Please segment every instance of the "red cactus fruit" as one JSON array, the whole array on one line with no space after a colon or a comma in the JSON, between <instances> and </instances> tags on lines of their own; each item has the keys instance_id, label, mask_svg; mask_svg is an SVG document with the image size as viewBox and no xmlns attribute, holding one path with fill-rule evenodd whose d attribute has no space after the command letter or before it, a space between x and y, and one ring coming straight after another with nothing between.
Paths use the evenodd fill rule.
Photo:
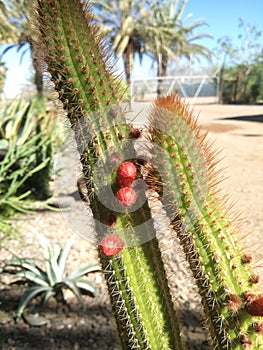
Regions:
<instances>
[{"instance_id":1,"label":"red cactus fruit","mask_svg":"<svg viewBox=\"0 0 263 350\"><path fill-rule=\"evenodd\" d=\"M135 179L137 170L135 165L131 162L130 161L126 161L122 163L121 164L117 170L117 174L116 181L117 179L117 184L122 187L127 187L131 186L131 185L134 180Z\"/></svg>"},{"instance_id":2,"label":"red cactus fruit","mask_svg":"<svg viewBox=\"0 0 263 350\"><path fill-rule=\"evenodd\" d=\"M99 247L103 254L107 256L113 256L119 253L122 249L124 245L124 243L123 241L116 232L106 235L101 241Z\"/></svg>"},{"instance_id":3,"label":"red cactus fruit","mask_svg":"<svg viewBox=\"0 0 263 350\"><path fill-rule=\"evenodd\" d=\"M130 206L134 204L137 198L137 194L136 193L132 188L128 187L123 187L119 189L116 195L119 200L126 206Z\"/></svg>"}]
</instances>

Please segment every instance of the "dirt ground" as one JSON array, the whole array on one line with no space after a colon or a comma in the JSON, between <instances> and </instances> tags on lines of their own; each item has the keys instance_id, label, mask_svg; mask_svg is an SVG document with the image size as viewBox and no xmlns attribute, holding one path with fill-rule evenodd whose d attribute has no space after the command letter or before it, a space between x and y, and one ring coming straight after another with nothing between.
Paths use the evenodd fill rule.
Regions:
<instances>
[{"instance_id":1,"label":"dirt ground","mask_svg":"<svg viewBox=\"0 0 263 350\"><path fill-rule=\"evenodd\" d=\"M223 169L221 173L225 180L221 186L235 204L235 212L242 213L243 221L241 243L254 253L256 265L262 276L263 248L262 244L263 236L263 106L217 105L194 105L195 114L199 116L199 122L209 133L209 139L214 142L214 150L222 149L218 159L223 158L218 166ZM105 288L102 275L98 273L87 277L93 280L97 287L99 295L95 298L85 297L86 310L82 309L71 295L68 296L70 302L69 306L61 306L51 300L44 308L34 304L29 311L47 321L45 325L33 327L21 320L16 324L12 318L12 314L15 310L22 291L21 287L9 286L11 281L9 275L0 275L0 348L4 350L64 349L109 350L119 350L119 345L115 325L111 315L109 301ZM40 210L32 216L25 216L16 221L22 232L22 238L16 238L8 243L8 250L1 250L0 264L10 257L15 253L20 256L35 257L39 258L41 251L36 251L34 233L39 231L46 236L52 244L56 242L63 244L69 237L74 229L61 213ZM67 268L71 270L87 262L94 263L97 259L95 250L91 243L82 237L78 237L73 247ZM199 339L198 328L195 323L197 319L193 311L191 317L190 328L194 344L194 339ZM64 196L65 204L72 199L72 188ZM192 345L191 349L205 349L205 345L196 342L196 346Z\"/></svg>"},{"instance_id":2,"label":"dirt ground","mask_svg":"<svg viewBox=\"0 0 263 350\"><path fill-rule=\"evenodd\" d=\"M227 179L221 184L225 192L229 193L230 201L234 203L234 210L238 213L240 213L243 220L243 226L242 231L247 248L255 254L255 260L261 266L260 261L263 257L263 248L262 244L263 234L263 106L218 105L197 105L194 110L199 113L199 121L202 126L209 131L209 136L211 140L215 140L215 149L222 149L221 154L222 159L218 167L224 169L221 173Z\"/></svg>"}]
</instances>

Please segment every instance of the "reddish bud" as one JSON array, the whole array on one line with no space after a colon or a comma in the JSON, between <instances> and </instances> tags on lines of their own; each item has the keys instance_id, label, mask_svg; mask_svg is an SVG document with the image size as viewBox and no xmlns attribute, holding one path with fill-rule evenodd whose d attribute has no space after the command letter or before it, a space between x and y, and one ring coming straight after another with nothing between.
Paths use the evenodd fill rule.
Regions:
<instances>
[{"instance_id":1,"label":"reddish bud","mask_svg":"<svg viewBox=\"0 0 263 350\"><path fill-rule=\"evenodd\" d=\"M129 133L129 137L132 138L136 139L140 137L141 136L141 132L140 129L136 128L132 128Z\"/></svg>"},{"instance_id":2,"label":"reddish bud","mask_svg":"<svg viewBox=\"0 0 263 350\"><path fill-rule=\"evenodd\" d=\"M125 161L118 167L117 172L117 182L119 186L125 187L129 187L135 179L137 171L136 167L133 163L129 161Z\"/></svg>"},{"instance_id":3,"label":"reddish bud","mask_svg":"<svg viewBox=\"0 0 263 350\"><path fill-rule=\"evenodd\" d=\"M102 239L99 247L103 254L107 256L113 256L119 253L122 249L124 245L124 243L122 239L120 238L116 232L109 234Z\"/></svg>"},{"instance_id":4,"label":"reddish bud","mask_svg":"<svg viewBox=\"0 0 263 350\"><path fill-rule=\"evenodd\" d=\"M254 284L258 283L260 279L260 276L258 274L252 273L254 274L251 274L250 278L250 282Z\"/></svg>"},{"instance_id":5,"label":"reddish bud","mask_svg":"<svg viewBox=\"0 0 263 350\"><path fill-rule=\"evenodd\" d=\"M131 188L129 187L123 187L119 189L116 195L119 200L126 206L130 206L134 204L137 198L136 192Z\"/></svg>"},{"instance_id":6,"label":"reddish bud","mask_svg":"<svg viewBox=\"0 0 263 350\"><path fill-rule=\"evenodd\" d=\"M261 294L261 296L247 303L246 308L247 308L247 312L252 316L263 316L263 297Z\"/></svg>"},{"instance_id":7,"label":"reddish bud","mask_svg":"<svg viewBox=\"0 0 263 350\"><path fill-rule=\"evenodd\" d=\"M251 254L243 254L243 257L242 255L241 260L243 264L247 264L251 263L252 259L252 258Z\"/></svg>"}]
</instances>

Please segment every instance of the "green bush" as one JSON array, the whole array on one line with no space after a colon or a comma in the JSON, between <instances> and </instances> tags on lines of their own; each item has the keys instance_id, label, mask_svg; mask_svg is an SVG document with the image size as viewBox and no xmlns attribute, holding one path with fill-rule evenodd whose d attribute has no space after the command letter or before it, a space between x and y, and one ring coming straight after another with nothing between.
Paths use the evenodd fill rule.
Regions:
<instances>
[{"instance_id":1,"label":"green bush","mask_svg":"<svg viewBox=\"0 0 263 350\"><path fill-rule=\"evenodd\" d=\"M231 67L225 69L224 83L223 94L223 99L225 103L258 103L263 101L263 64L262 59L259 58L257 62L253 64L249 67L245 65L238 65Z\"/></svg>"}]
</instances>

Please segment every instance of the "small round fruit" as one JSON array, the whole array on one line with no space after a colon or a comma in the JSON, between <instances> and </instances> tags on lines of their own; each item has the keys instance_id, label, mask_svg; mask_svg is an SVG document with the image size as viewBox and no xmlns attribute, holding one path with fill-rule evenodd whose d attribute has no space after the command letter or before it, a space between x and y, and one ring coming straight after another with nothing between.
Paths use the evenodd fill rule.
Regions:
<instances>
[{"instance_id":1,"label":"small round fruit","mask_svg":"<svg viewBox=\"0 0 263 350\"><path fill-rule=\"evenodd\" d=\"M123 241L116 232L106 235L101 241L99 247L103 254L107 256L113 256L117 254L123 249L124 243Z\"/></svg>"},{"instance_id":2,"label":"small round fruit","mask_svg":"<svg viewBox=\"0 0 263 350\"><path fill-rule=\"evenodd\" d=\"M136 177L137 170L135 165L131 162L129 161L125 161L118 167L117 172L116 179L117 177L117 184L122 187L128 186L127 187L131 186L132 183Z\"/></svg>"},{"instance_id":3,"label":"small round fruit","mask_svg":"<svg viewBox=\"0 0 263 350\"><path fill-rule=\"evenodd\" d=\"M128 206L130 206L134 204L137 198L137 194L136 193L132 188L128 187L123 187L119 189L116 195L119 201L121 201L123 205Z\"/></svg>"}]
</instances>

